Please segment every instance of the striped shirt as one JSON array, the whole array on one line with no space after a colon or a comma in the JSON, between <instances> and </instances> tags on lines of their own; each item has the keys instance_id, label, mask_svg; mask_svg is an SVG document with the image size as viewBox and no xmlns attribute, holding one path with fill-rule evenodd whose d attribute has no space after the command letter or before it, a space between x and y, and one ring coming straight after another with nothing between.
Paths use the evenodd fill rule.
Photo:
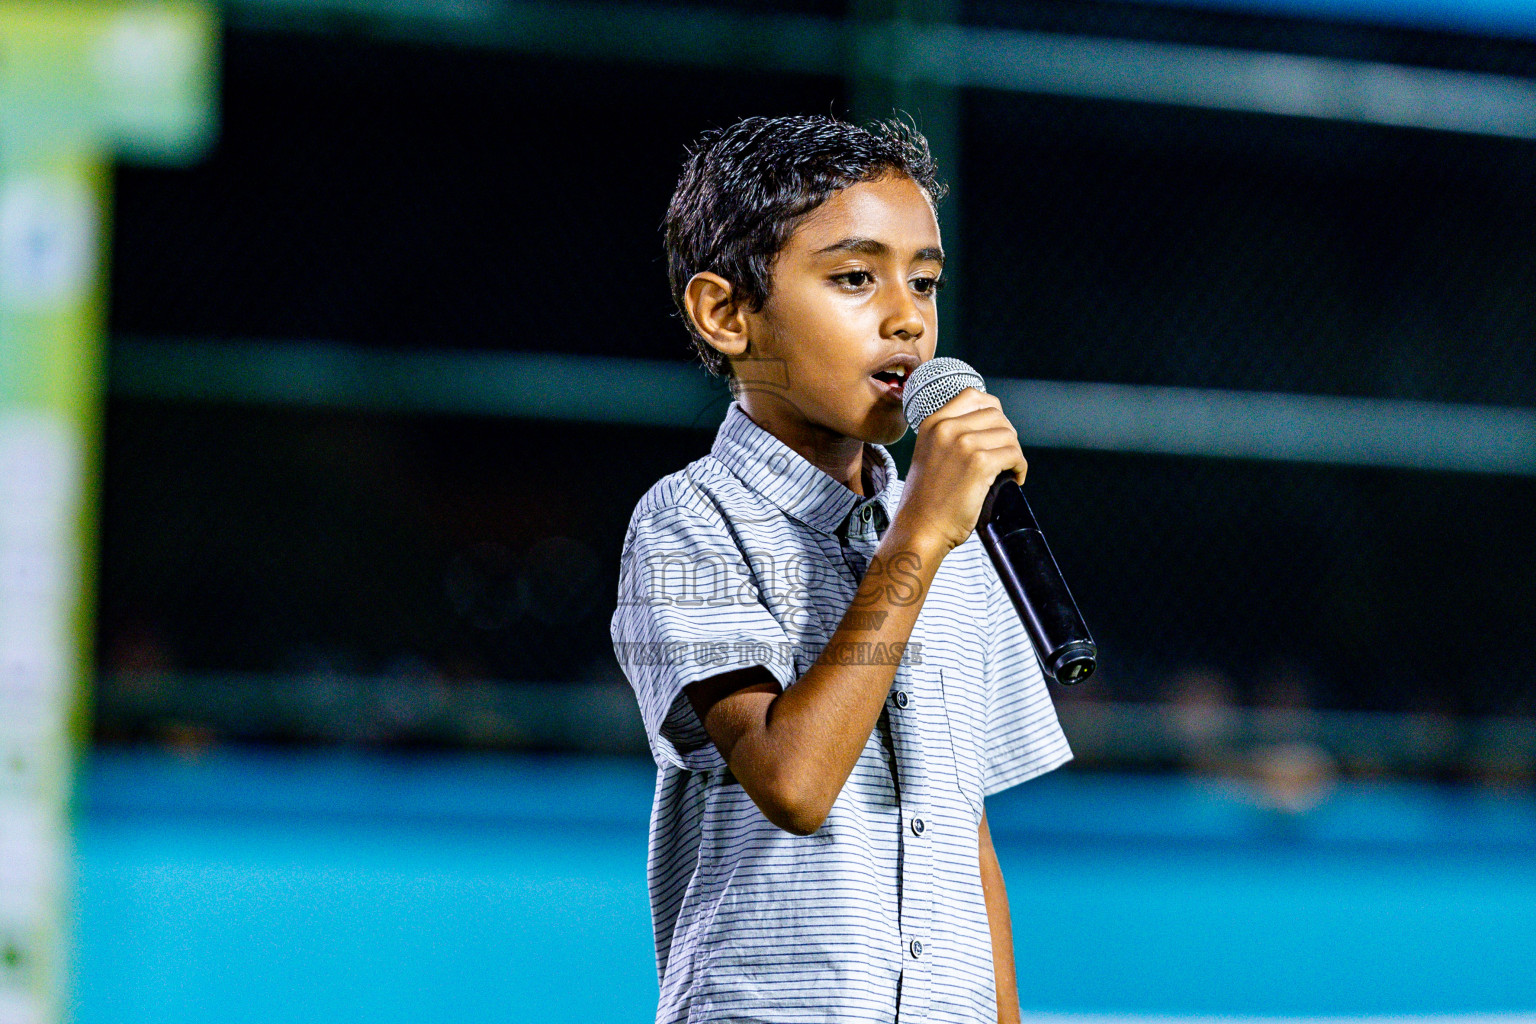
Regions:
<instances>
[{"instance_id":1,"label":"striped shirt","mask_svg":"<svg viewBox=\"0 0 1536 1024\"><path fill-rule=\"evenodd\" d=\"M979 871L978 832L985 797L1056 767L1071 758L1032 646L976 533L944 557L904 648L851 647L850 657L900 659L885 710L822 827L799 837L770 823L731 774L683 693L686 685L728 671L760 664L786 689L807 671L840 624L903 490L894 461L883 445L865 445L876 494L863 498L759 426L733 401L708 455L655 483L634 509L622 550L618 605L610 626L616 654L634 688L658 770L650 830L648 874L660 988L657 1022L993 1022L997 1020L991 942Z\"/></svg>"}]
</instances>

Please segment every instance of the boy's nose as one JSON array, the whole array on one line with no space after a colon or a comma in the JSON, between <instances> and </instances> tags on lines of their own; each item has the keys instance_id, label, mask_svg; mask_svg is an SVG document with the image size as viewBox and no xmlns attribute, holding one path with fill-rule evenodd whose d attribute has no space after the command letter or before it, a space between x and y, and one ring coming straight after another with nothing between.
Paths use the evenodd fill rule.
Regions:
<instances>
[{"instance_id":1,"label":"boy's nose","mask_svg":"<svg viewBox=\"0 0 1536 1024\"><path fill-rule=\"evenodd\" d=\"M926 326L920 311L910 296L903 294L889 314L885 326L885 333L889 336L899 337L905 340L916 339L922 335Z\"/></svg>"}]
</instances>

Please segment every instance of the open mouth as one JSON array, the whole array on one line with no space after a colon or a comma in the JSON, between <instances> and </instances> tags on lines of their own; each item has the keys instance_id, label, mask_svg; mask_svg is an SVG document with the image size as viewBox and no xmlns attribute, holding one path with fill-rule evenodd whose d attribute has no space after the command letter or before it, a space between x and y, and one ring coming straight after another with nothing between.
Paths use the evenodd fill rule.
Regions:
<instances>
[{"instance_id":1,"label":"open mouth","mask_svg":"<svg viewBox=\"0 0 1536 1024\"><path fill-rule=\"evenodd\" d=\"M905 381L905 373L893 370L879 372L872 375L872 379L876 381L890 394L897 396L902 394Z\"/></svg>"}]
</instances>

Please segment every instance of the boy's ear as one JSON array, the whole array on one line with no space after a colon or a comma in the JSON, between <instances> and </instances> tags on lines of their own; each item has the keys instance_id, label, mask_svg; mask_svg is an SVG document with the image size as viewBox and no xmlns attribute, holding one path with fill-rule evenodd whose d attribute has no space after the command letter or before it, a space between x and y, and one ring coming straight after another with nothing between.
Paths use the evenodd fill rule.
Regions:
<instances>
[{"instance_id":1,"label":"boy's ear","mask_svg":"<svg viewBox=\"0 0 1536 1024\"><path fill-rule=\"evenodd\" d=\"M714 348L727 356L740 356L745 353L748 343L746 320L740 308L733 285L720 275L710 272L700 272L690 279L684 291L684 307L695 329Z\"/></svg>"}]
</instances>

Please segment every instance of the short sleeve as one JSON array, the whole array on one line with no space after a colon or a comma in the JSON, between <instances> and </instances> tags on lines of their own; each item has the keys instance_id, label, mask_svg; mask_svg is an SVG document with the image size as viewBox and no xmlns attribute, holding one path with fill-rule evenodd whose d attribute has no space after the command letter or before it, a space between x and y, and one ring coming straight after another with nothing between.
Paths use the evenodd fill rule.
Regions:
<instances>
[{"instance_id":1,"label":"short sleeve","mask_svg":"<svg viewBox=\"0 0 1536 1024\"><path fill-rule=\"evenodd\" d=\"M983 558L988 585L988 625L985 679L987 698L985 796L994 794L1065 764L1073 755L1059 723L1036 651L989 557Z\"/></svg>"},{"instance_id":2,"label":"short sleeve","mask_svg":"<svg viewBox=\"0 0 1536 1024\"><path fill-rule=\"evenodd\" d=\"M689 509L673 507L655 510L631 522L621 556L618 602L610 630L617 658L636 695L657 766L702 771L726 767L683 691L689 684L730 671L760 664L786 689L795 679L793 651L787 634L763 602L745 557L725 526Z\"/></svg>"}]
</instances>

